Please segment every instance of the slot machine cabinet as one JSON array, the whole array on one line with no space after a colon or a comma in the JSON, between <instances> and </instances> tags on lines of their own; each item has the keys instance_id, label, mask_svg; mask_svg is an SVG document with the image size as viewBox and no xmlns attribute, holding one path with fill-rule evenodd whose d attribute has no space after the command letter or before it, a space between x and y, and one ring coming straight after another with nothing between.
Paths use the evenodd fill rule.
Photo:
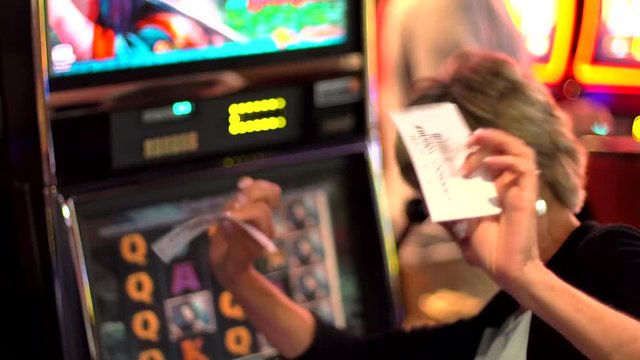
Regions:
<instances>
[{"instance_id":1,"label":"slot machine cabinet","mask_svg":"<svg viewBox=\"0 0 640 360\"><path fill-rule=\"evenodd\" d=\"M59 358L61 354L60 336L57 322L54 281L48 244L44 200L42 195L43 177L38 121L41 108L41 85L33 80L37 78L33 63L39 58L33 46L33 29L34 1L8 1L3 4L3 10L0 14L0 121L0 231L2 275L6 305L5 320L12 328L3 340L4 350L25 358Z\"/></svg>"},{"instance_id":2,"label":"slot machine cabinet","mask_svg":"<svg viewBox=\"0 0 640 360\"><path fill-rule=\"evenodd\" d=\"M50 195L60 323L65 359L257 359L278 358L262 333L256 332L230 293L221 287L209 269L207 231L234 190L237 179L243 174L271 180L283 186L283 202L273 215L278 230L274 241L280 250L257 263L257 269L294 300L335 325L360 333L380 331L396 324L392 285L393 246L384 232L384 215L379 209L368 136L367 60L363 42L364 4L355 0L332 2L276 2L249 8L249 2L226 1L227 10L242 7L256 20L268 10L275 17L280 9L291 16L281 21L304 22L294 18L308 6L338 8L345 13L314 14L313 21L335 22L341 26L313 26L303 34L278 27L266 38L230 42L223 46L200 51L189 49L151 58L126 58L75 64L67 43L50 43L50 117L45 137L50 138L51 180ZM177 239L183 245L173 246L170 258L160 257L156 247ZM273 46L272 41L293 41L302 35L314 37L291 48ZM181 63L172 62L179 54L186 54ZM267 48L263 53L244 53Z\"/></svg>"},{"instance_id":3,"label":"slot machine cabinet","mask_svg":"<svg viewBox=\"0 0 640 360\"><path fill-rule=\"evenodd\" d=\"M587 97L606 105L616 118L616 126L608 132L614 135L631 135L632 121L640 112L640 108L637 104L640 97L640 86L638 82L640 78L640 37L638 33L637 24L640 19L640 4L636 1L611 1L585 0L580 32L572 67L572 74L576 81L580 84L582 93Z\"/></svg>"},{"instance_id":4,"label":"slot machine cabinet","mask_svg":"<svg viewBox=\"0 0 640 360\"><path fill-rule=\"evenodd\" d=\"M534 75L549 87L564 109L573 115L575 133L582 137L589 152L589 164L587 184L588 198L586 208L578 215L584 219L594 219L604 222L624 222L637 225L640 212L627 196L633 194L635 187L628 182L639 178L636 169L638 163L637 148L630 136L633 119L638 115L638 80L640 76L637 60L637 25L638 21L637 2L588 0L583 1L567 0L546 1L533 3L506 0L506 4L514 23L523 33L528 48L535 59Z\"/></svg>"},{"instance_id":5,"label":"slot machine cabinet","mask_svg":"<svg viewBox=\"0 0 640 360\"><path fill-rule=\"evenodd\" d=\"M640 178L640 143L630 137L624 136L603 136L591 135L583 139L589 151L589 161L587 190L593 218L604 223L625 223L636 227L640 226L640 204L636 199L640 198L640 189L637 185Z\"/></svg>"},{"instance_id":6,"label":"slot machine cabinet","mask_svg":"<svg viewBox=\"0 0 640 360\"><path fill-rule=\"evenodd\" d=\"M580 85L583 96L599 102L608 107L616 118L615 128L595 132L600 135L606 134L631 136L632 122L640 112L638 104L640 97L640 36L637 25L640 20L640 3L636 1L611 1L585 0L580 32L572 68L573 76Z\"/></svg>"},{"instance_id":7,"label":"slot machine cabinet","mask_svg":"<svg viewBox=\"0 0 640 360\"><path fill-rule=\"evenodd\" d=\"M522 34L526 47L533 59L533 73L538 80L544 83L554 91L557 92L565 79L570 62L575 26L577 19L577 0L549 0L533 2L510 0L504 0L507 10L516 27Z\"/></svg>"},{"instance_id":8,"label":"slot machine cabinet","mask_svg":"<svg viewBox=\"0 0 640 360\"><path fill-rule=\"evenodd\" d=\"M588 92L598 92L628 94L640 94L640 88L638 84L640 77L640 36L637 24L640 17L640 4L636 1L613 1L585 0L580 34L573 66L573 72L576 79Z\"/></svg>"},{"instance_id":9,"label":"slot machine cabinet","mask_svg":"<svg viewBox=\"0 0 640 360\"><path fill-rule=\"evenodd\" d=\"M604 222L622 222L638 226L640 222L640 208L634 200L637 196L637 184L640 179L640 144L638 135L633 136L633 127L638 127L640 111L640 36L638 25L640 18L640 1L612 1L584 0L583 13L579 38L572 68L575 80L580 84L584 97L600 103L607 107L615 119L610 126L600 126L594 123L593 131L596 135L590 136L585 142L590 153L588 188L589 199L592 203L594 219Z\"/></svg>"}]
</instances>

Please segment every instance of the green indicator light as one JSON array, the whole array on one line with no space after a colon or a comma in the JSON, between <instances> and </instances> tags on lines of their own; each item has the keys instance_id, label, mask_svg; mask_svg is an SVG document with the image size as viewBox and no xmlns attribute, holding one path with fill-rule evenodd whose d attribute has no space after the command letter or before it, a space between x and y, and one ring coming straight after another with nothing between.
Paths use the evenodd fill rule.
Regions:
<instances>
[{"instance_id":1,"label":"green indicator light","mask_svg":"<svg viewBox=\"0 0 640 360\"><path fill-rule=\"evenodd\" d=\"M180 101L182 102L177 102L173 104L172 109L174 115L177 116L183 116L191 114L193 111L193 103L189 101Z\"/></svg>"},{"instance_id":2,"label":"green indicator light","mask_svg":"<svg viewBox=\"0 0 640 360\"><path fill-rule=\"evenodd\" d=\"M597 122L592 125L591 129L594 134L603 136L608 135L610 130L608 124L604 123L599 123Z\"/></svg>"}]
</instances>

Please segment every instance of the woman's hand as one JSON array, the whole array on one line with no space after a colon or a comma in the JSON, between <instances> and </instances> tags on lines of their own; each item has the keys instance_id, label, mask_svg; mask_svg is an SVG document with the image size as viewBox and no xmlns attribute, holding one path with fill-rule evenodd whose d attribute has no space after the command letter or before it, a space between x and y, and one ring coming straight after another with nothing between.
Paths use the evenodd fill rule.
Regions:
<instances>
[{"instance_id":1,"label":"woman's hand","mask_svg":"<svg viewBox=\"0 0 640 360\"><path fill-rule=\"evenodd\" d=\"M274 346L283 358L297 358L306 351L313 341L316 326L315 320L310 311L294 302L253 267L253 263L263 255L264 249L243 229L232 222L223 218L209 230L210 241L209 255L215 275L225 289L232 293L234 301L242 307L247 317L259 332L266 336L270 344ZM243 177L238 183L238 193L225 205L226 217L251 224L269 237L273 237L274 231L272 212L280 203L281 191L279 186L271 182Z\"/></svg>"},{"instance_id":2,"label":"woman's hand","mask_svg":"<svg viewBox=\"0 0 640 360\"><path fill-rule=\"evenodd\" d=\"M498 193L498 199L502 212L495 216L447 224L454 234L462 248L467 261L484 269L502 288L507 288L523 277L523 273L533 264L537 265L541 264L538 251L535 204L538 192L538 175L535 152L518 138L503 131L495 129L479 129L468 139L468 145L479 149L469 156L462 168L463 175L469 176L481 167L487 168L492 176Z\"/></svg>"},{"instance_id":3,"label":"woman's hand","mask_svg":"<svg viewBox=\"0 0 640 360\"><path fill-rule=\"evenodd\" d=\"M231 288L253 269L253 263L264 255L264 249L244 230L233 222L223 218L209 230L210 243L209 255L213 270L219 281L227 288ZM277 207L280 201L281 189L278 185L264 180L255 180L245 176L238 183L238 193L225 205L226 216L236 220L248 223L254 226L271 239L274 235L274 227L272 219L273 210Z\"/></svg>"}]
</instances>

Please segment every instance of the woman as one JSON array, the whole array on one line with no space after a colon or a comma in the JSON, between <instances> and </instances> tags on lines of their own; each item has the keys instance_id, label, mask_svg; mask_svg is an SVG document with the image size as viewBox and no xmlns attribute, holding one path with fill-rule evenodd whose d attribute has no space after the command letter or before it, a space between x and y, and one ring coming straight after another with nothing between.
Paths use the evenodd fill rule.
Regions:
<instances>
[{"instance_id":1,"label":"woman","mask_svg":"<svg viewBox=\"0 0 640 360\"><path fill-rule=\"evenodd\" d=\"M252 262L261 255L261 249L233 224L223 221L212 237L210 256L216 276L234 295L254 324L285 357L311 359L396 358L512 359L527 358L567 359L587 357L597 359L611 358L640 359L640 322L634 319L640 316L640 231L624 226L602 226L595 223L580 224L573 214L583 206L585 155L572 134L569 125L544 87L524 75L510 59L496 54L466 51L452 57L442 78L423 83L413 104L449 101L457 104L470 126L476 130L467 143L477 149L463 165L462 172L469 175L480 167L487 167L494 177L502 213L461 224L445 224L457 228L458 241L468 262L483 269L503 290L473 319L434 329L392 332L369 338L353 337L322 322L277 291L253 269ZM272 236L271 210L279 200L279 187L269 182L244 178L239 184L240 194L229 202L227 209L235 219L252 222ZM406 178L416 187L415 175L403 150L398 157ZM537 212L534 206L539 199L546 200L546 210Z\"/></svg>"}]
</instances>

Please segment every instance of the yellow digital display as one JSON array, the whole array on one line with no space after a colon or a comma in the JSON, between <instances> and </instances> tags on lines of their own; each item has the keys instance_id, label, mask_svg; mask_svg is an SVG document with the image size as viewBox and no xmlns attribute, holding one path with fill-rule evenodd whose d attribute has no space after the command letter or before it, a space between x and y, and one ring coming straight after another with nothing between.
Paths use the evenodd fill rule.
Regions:
<instances>
[{"instance_id":1,"label":"yellow digital display","mask_svg":"<svg viewBox=\"0 0 640 360\"><path fill-rule=\"evenodd\" d=\"M229 111L229 125L228 130L231 135L240 135L258 132L272 131L285 128L287 124L287 118L284 116L287 103L284 98L280 97L231 104L228 109Z\"/></svg>"}]
</instances>

